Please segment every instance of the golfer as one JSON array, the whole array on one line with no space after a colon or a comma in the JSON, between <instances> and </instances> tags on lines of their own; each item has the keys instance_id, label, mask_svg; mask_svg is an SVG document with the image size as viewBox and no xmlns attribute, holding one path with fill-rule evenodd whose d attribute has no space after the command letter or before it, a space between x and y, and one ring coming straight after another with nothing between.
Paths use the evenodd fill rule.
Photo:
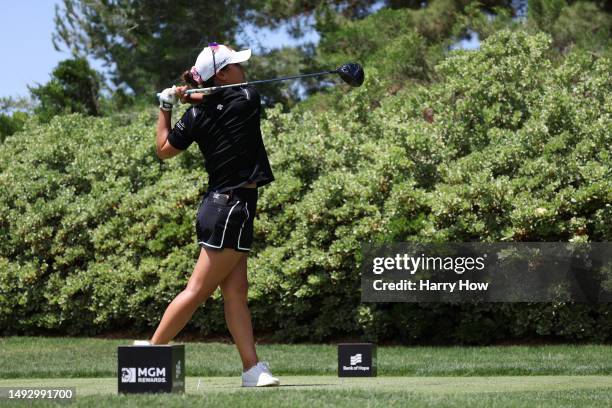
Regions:
<instances>
[{"instance_id":1,"label":"golfer","mask_svg":"<svg viewBox=\"0 0 612 408\"><path fill-rule=\"evenodd\" d=\"M246 82L245 73L240 63L247 61L251 55L250 49L237 52L224 45L212 43L200 53L194 66L182 75L188 86L168 88L161 93L156 141L158 157L163 160L176 156L195 142L203 155L206 170L208 174L208 187L199 206L195 224L197 238L200 248L199 257L186 287L168 306L152 338L147 341L136 341L135 344L167 344L187 323L197 308L220 286L223 297L226 323L239 352L243 365L242 386L279 386L279 380L272 375L267 364L259 361L256 353L250 312L247 305L247 258L253 238L253 222L256 212L258 189L274 180L260 130L260 96L254 86L239 86L221 89L209 95L198 94L184 95L187 87L206 87ZM171 129L171 111L179 100L194 103Z\"/></svg>"}]
</instances>

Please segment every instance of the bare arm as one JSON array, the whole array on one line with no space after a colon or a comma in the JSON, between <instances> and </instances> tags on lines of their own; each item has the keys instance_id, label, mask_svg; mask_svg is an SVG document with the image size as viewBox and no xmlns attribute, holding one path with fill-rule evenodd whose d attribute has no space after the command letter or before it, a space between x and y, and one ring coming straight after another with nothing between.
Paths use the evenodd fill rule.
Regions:
<instances>
[{"instance_id":1,"label":"bare arm","mask_svg":"<svg viewBox=\"0 0 612 408\"><path fill-rule=\"evenodd\" d=\"M157 155L162 161L177 155L182 152L182 150L174 148L167 140L171 127L171 111L165 111L160 108L157 126L156 143L156 149Z\"/></svg>"}]
</instances>

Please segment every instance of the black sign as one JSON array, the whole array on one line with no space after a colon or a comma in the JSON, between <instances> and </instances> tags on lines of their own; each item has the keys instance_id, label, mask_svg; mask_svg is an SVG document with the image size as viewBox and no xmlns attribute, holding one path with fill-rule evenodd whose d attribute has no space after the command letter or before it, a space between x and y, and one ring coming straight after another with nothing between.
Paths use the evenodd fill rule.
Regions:
<instances>
[{"instance_id":1,"label":"black sign","mask_svg":"<svg viewBox=\"0 0 612 408\"><path fill-rule=\"evenodd\" d=\"M118 346L118 393L152 393L163 392L167 393L184 392L185 386L185 358L184 345L146 345L142 346Z\"/></svg>"},{"instance_id":2,"label":"black sign","mask_svg":"<svg viewBox=\"0 0 612 408\"><path fill-rule=\"evenodd\" d=\"M344 343L338 345L338 377L371 377L376 376L376 346L371 343Z\"/></svg>"}]
</instances>

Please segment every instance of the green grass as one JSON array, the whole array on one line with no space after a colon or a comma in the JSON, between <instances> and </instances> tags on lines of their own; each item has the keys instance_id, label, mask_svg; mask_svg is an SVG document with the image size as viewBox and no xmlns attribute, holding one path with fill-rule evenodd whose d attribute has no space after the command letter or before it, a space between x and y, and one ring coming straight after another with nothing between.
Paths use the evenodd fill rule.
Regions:
<instances>
[{"instance_id":1,"label":"green grass","mask_svg":"<svg viewBox=\"0 0 612 408\"><path fill-rule=\"evenodd\" d=\"M378 370L380 376L488 376L513 375L612 375L612 346L600 345L552 345L548 346L450 347L378 347ZM129 340L110 340L85 338L0 337L0 378L93 377L111 377L116 374L117 346L130 344ZM337 349L335 345L257 345L259 359L270 362L273 372L284 375L336 375L337 365ZM235 376L240 374L241 364L234 345L220 343L186 343L186 374L192 376Z\"/></svg>"},{"instance_id":2,"label":"green grass","mask_svg":"<svg viewBox=\"0 0 612 408\"><path fill-rule=\"evenodd\" d=\"M326 406L349 407L359 406L372 407L402 406L445 407L463 406L478 407L498 406L507 407L531 406L558 407L569 406L609 407L612 403L612 376L545 376L451 377L385 377L356 379L327 376L284 376L281 387L262 389L242 389L238 377L188 377L186 383L186 393L182 395L116 395L117 378L35 379L0 380L0 386L41 387L72 386L77 388L76 402L78 406L89 407L170 406L235 406L240 407L273 406L306 406L311 407ZM39 403L35 406L47 406L51 404Z\"/></svg>"},{"instance_id":3,"label":"green grass","mask_svg":"<svg viewBox=\"0 0 612 408\"><path fill-rule=\"evenodd\" d=\"M275 374L281 378L282 387L265 389L244 389L240 387L240 362L234 346L220 343L186 343L186 394L130 395L117 395L116 360L117 346L129 344L129 340L109 340L90 338L0 337L0 386L29 387L73 386L77 389L76 407L139 407L143 406L184 407L228 406L237 407L291 407L295 406L320 407L377 407L402 406L425 407L579 407L612 407L612 346L598 345L507 346L493 347L378 347L378 378L338 378L336 374L337 350L336 345L258 345L260 359L269 361ZM24 406L20 403L0 402L2 406ZM33 406L51 406L51 403L37 401Z\"/></svg>"},{"instance_id":4,"label":"green grass","mask_svg":"<svg viewBox=\"0 0 612 408\"><path fill-rule=\"evenodd\" d=\"M458 394L463 393L498 392L527 392L593 389L609 389L612 393L612 377L608 376L519 376L473 377L386 377L360 378L340 378L336 376L281 376L282 382L281 388L290 388L294 390L308 390L314 388L318 390L371 390L381 392L388 392L403 389L413 392L429 393L433 392ZM8 379L0 380L0 387L77 387L77 392L80 396L117 393L117 377L107 378ZM249 392L254 390L240 388L240 377L186 377L186 393L195 394ZM269 391L273 388L265 388Z\"/></svg>"}]
</instances>

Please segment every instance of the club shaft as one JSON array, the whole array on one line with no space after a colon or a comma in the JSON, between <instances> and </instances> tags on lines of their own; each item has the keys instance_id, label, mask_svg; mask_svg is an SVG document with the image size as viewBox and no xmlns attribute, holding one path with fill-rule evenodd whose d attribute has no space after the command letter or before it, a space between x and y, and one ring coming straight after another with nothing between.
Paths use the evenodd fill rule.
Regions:
<instances>
[{"instance_id":1,"label":"club shaft","mask_svg":"<svg viewBox=\"0 0 612 408\"><path fill-rule=\"evenodd\" d=\"M250 81L241 83L231 84L206 88L190 89L185 92L186 94L201 93L206 93L225 88L248 85L266 83L307 77L337 73L337 70L332 70L330 71L324 71L316 73L304 74L282 77L271 79Z\"/></svg>"}]
</instances>

